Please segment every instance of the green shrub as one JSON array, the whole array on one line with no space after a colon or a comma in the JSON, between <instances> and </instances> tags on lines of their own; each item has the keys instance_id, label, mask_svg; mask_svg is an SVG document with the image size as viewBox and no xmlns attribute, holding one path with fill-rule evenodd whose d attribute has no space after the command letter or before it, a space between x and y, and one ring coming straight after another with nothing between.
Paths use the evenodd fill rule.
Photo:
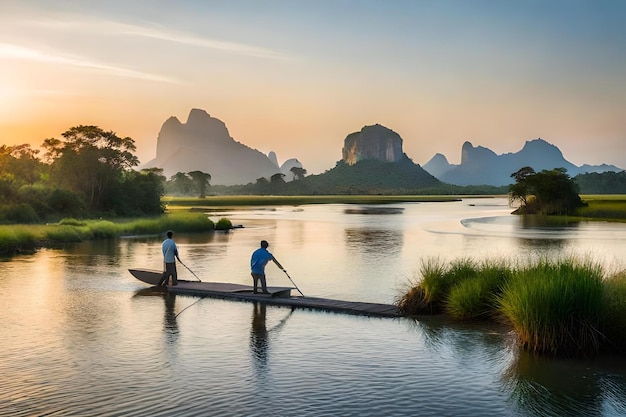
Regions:
<instances>
[{"instance_id":1,"label":"green shrub","mask_svg":"<svg viewBox=\"0 0 626 417\"><path fill-rule=\"evenodd\" d=\"M215 229L218 230L228 230L232 229L232 223L229 219L225 218L222 218L218 220L218 221L215 225Z\"/></svg>"},{"instance_id":2,"label":"green shrub","mask_svg":"<svg viewBox=\"0 0 626 417\"><path fill-rule=\"evenodd\" d=\"M3 217L10 223L21 224L31 224L36 223L40 220L36 212L30 204L24 203L9 205L4 207L3 213Z\"/></svg>"}]
</instances>

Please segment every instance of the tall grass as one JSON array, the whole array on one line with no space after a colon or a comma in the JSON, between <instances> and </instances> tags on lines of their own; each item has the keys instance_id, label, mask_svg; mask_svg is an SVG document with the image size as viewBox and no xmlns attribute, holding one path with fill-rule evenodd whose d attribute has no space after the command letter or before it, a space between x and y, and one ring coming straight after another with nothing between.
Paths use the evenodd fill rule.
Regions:
<instances>
[{"instance_id":1,"label":"tall grass","mask_svg":"<svg viewBox=\"0 0 626 417\"><path fill-rule=\"evenodd\" d=\"M35 250L38 237L40 233L37 227L22 225L24 226L7 227L9 226L0 226L0 254L5 253L10 253Z\"/></svg>"},{"instance_id":2,"label":"tall grass","mask_svg":"<svg viewBox=\"0 0 626 417\"><path fill-rule=\"evenodd\" d=\"M420 269L421 279L413 283L395 301L404 315L432 314L444 313L455 319L487 319L507 322L512 326L522 347L530 352L558 356L573 356L594 355L607 348L626 352L626 271L606 280L601 265L587 258L571 256L556 259L536 258L524 264L505 260L493 260L477 262L464 258L445 264L439 259L424 260Z\"/></svg>"},{"instance_id":3,"label":"tall grass","mask_svg":"<svg viewBox=\"0 0 626 417\"><path fill-rule=\"evenodd\" d=\"M573 257L568 257L555 261L542 259L517 271L506 284L499 299L499 309L502 314L512 325L523 347L533 352L562 356L578 356L598 353L601 347L602 335L599 330L603 298L603 271L600 265L592 261Z\"/></svg>"},{"instance_id":4,"label":"tall grass","mask_svg":"<svg viewBox=\"0 0 626 417\"><path fill-rule=\"evenodd\" d=\"M458 282L458 284L451 288L446 300L446 310L452 317L460 319L486 319L494 317L497 310L497 297L500 293L503 286L510 277L512 273L503 260L487 260L479 264L474 264L474 273L466 275L467 279Z\"/></svg>"},{"instance_id":5,"label":"tall grass","mask_svg":"<svg viewBox=\"0 0 626 417\"><path fill-rule=\"evenodd\" d=\"M626 271L621 272L604 280L604 294L602 316L602 329L607 338L607 349L625 353L626 351Z\"/></svg>"},{"instance_id":6,"label":"tall grass","mask_svg":"<svg viewBox=\"0 0 626 417\"><path fill-rule=\"evenodd\" d=\"M626 196L622 195L588 195L583 197L584 202L587 203L587 206L576 209L575 215L584 218L600 219L608 221L626 222Z\"/></svg>"},{"instance_id":7,"label":"tall grass","mask_svg":"<svg viewBox=\"0 0 626 417\"><path fill-rule=\"evenodd\" d=\"M504 263L499 261L488 261L480 263L468 258L462 258L454 260L448 264L437 258L428 258L422 262L420 269L421 278L419 282L410 284L410 288L396 300L396 304L404 314L412 315L417 314L436 314L445 312L456 318L475 318L488 314L493 305L493 294L497 292L501 282L508 273Z\"/></svg>"}]
</instances>

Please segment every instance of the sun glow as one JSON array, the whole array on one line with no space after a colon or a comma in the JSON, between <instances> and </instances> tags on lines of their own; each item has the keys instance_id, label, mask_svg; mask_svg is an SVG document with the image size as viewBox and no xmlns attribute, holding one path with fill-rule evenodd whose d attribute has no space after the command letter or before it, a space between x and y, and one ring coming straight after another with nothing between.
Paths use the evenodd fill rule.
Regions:
<instances>
[{"instance_id":1,"label":"sun glow","mask_svg":"<svg viewBox=\"0 0 626 417\"><path fill-rule=\"evenodd\" d=\"M15 93L13 87L9 84L3 81L0 81L0 113L4 113L9 110L11 106L11 102L15 99Z\"/></svg>"}]
</instances>

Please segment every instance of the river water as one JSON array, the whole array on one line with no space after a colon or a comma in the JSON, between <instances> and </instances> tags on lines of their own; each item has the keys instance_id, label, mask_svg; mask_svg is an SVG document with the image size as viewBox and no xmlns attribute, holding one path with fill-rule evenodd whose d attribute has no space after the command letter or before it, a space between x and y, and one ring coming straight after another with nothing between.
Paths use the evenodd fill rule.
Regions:
<instances>
[{"instance_id":1,"label":"river water","mask_svg":"<svg viewBox=\"0 0 626 417\"><path fill-rule=\"evenodd\" d=\"M615 356L573 361L539 358L519 351L508 328L494 325L450 322L436 316L413 319L372 318L161 293L134 279L126 270L133 268L161 269L160 235L81 243L60 249L47 249L1 261L0 290L2 294L0 352L0 416L539 416L626 416L626 360ZM407 203L382 206L330 205L284 206L210 212L211 219L226 217L245 227L225 233L175 235L186 270L179 264L180 279L195 280L192 271L203 280L249 284L249 256L263 238L270 242L270 249L305 295L347 300L390 303L417 277L422 262L433 257L444 261L467 257L477 260L503 258L522 261L537 256L577 255L594 258L610 272L623 269L626 250L626 225L596 222L554 227L526 224L511 212L504 198L438 203ZM290 286L289 278L271 263L267 268L269 285Z\"/></svg>"}]
</instances>

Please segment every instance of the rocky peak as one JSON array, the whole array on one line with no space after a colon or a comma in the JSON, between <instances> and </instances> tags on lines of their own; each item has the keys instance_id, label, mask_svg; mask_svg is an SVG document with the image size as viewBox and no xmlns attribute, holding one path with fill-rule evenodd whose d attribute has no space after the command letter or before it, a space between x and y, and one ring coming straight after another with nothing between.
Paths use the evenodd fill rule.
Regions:
<instances>
[{"instance_id":1,"label":"rocky peak","mask_svg":"<svg viewBox=\"0 0 626 417\"><path fill-rule=\"evenodd\" d=\"M199 109L192 109L189 114L186 123L182 123L175 117L169 117L162 126L157 139L157 154L155 159L147 163L144 167L158 167L163 169L164 174L168 177L178 172L187 172L198 170L208 173L212 176L211 183L225 185L244 184L255 181L259 177L270 178L273 174L280 172L280 168L264 154L241 143L235 141L230 135L224 122L209 115L206 111Z\"/></svg>"},{"instance_id":2,"label":"rocky peak","mask_svg":"<svg viewBox=\"0 0 626 417\"><path fill-rule=\"evenodd\" d=\"M494 152L487 148L480 146L474 147L471 142L467 141L462 145L461 158L461 164L468 163L484 163L497 156Z\"/></svg>"},{"instance_id":3,"label":"rocky peak","mask_svg":"<svg viewBox=\"0 0 626 417\"><path fill-rule=\"evenodd\" d=\"M402 138L395 132L377 123L376 125L363 127L360 132L355 132L350 134L345 138L342 153L343 161L349 165L353 165L362 160L369 159L373 159L388 162L397 162L401 160L404 154L402 148Z\"/></svg>"}]
</instances>

